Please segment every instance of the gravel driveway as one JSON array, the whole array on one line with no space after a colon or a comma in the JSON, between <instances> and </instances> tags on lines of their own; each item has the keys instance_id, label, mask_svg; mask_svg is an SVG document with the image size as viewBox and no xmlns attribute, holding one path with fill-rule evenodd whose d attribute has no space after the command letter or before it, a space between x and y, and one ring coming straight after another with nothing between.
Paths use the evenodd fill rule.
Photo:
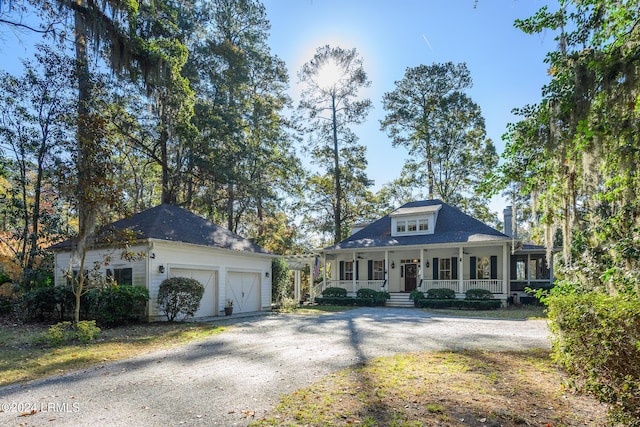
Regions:
<instances>
[{"instance_id":1,"label":"gravel driveway","mask_svg":"<svg viewBox=\"0 0 640 427\"><path fill-rule=\"evenodd\" d=\"M247 425L252 419L250 413L260 418L277 403L279 396L306 386L331 372L359 363L374 357L404 352L455 349L488 349L495 350L549 348L547 324L542 320L512 321L433 316L420 310L395 308L360 308L344 312L317 316L277 314L218 322L234 324L227 331L200 342L30 383L0 388L0 425L103 426ZM22 418L19 413L33 410L38 412Z\"/></svg>"}]
</instances>

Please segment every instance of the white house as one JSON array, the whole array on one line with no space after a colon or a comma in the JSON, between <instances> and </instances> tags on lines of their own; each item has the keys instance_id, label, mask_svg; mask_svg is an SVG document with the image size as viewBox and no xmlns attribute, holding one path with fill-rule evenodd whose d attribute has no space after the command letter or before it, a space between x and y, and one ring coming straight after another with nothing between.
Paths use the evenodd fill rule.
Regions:
<instances>
[{"instance_id":1,"label":"white house","mask_svg":"<svg viewBox=\"0 0 640 427\"><path fill-rule=\"evenodd\" d=\"M90 269L95 261L103 262L105 255L111 255L113 260L101 268L101 273L112 277L121 285L134 285L146 287L149 291L148 321L163 320L167 318L159 310L156 303L159 286L164 279L171 277L185 277L194 278L204 285L205 291L195 318L221 315L227 300L233 301L234 313L266 311L271 310L271 263L274 256L256 244L208 221L203 218L177 206L163 204L114 223L107 227L117 230L129 229L135 233L136 240L130 251L144 255L132 261L121 258L119 250L104 245L96 244L95 248L88 251L85 266ZM74 241L68 240L51 247L55 255L55 285L66 283L65 272L79 268L79 261L73 257Z\"/></svg>"},{"instance_id":2,"label":"white house","mask_svg":"<svg viewBox=\"0 0 640 427\"><path fill-rule=\"evenodd\" d=\"M546 266L544 246L524 245L516 239L504 234L439 200L428 200L408 203L376 221L358 229L354 234L337 244L321 251L326 271L323 287L333 286L345 288L352 294L361 288L389 291L392 297L391 304L410 304L407 293L415 289L423 291L433 288L448 288L454 290L458 297L464 297L465 292L470 289L480 288L488 290L504 302L526 298L525 288L547 287L553 284L552 271Z\"/></svg>"}]
</instances>

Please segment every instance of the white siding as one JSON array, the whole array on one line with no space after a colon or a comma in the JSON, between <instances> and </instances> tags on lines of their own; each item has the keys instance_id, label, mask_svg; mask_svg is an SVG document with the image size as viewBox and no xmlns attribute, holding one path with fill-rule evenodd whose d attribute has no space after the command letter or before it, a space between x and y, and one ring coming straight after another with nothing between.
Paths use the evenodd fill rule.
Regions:
<instances>
[{"instance_id":1,"label":"white siding","mask_svg":"<svg viewBox=\"0 0 640 427\"><path fill-rule=\"evenodd\" d=\"M259 296L260 306L256 310L270 310L271 304L271 279L266 277L266 273L271 273L271 257L262 255L224 250L171 242L159 241L154 241L152 250L155 254L155 258L149 260L150 281L149 286L150 295L149 314L151 320L164 320L164 316L158 311L156 301L160 283L169 276L170 272L176 269L187 270L210 270L216 272L216 279L217 292L214 310L215 315L219 315L224 312L224 306L227 298L226 291L227 272L250 272L258 275L260 279ZM159 270L161 264L164 268L164 273Z\"/></svg>"},{"instance_id":2,"label":"white siding","mask_svg":"<svg viewBox=\"0 0 640 427\"><path fill-rule=\"evenodd\" d=\"M258 303L253 302L251 306L263 311L270 310L271 304L271 256L240 252L165 241L151 241L150 243L135 246L130 250L147 254L142 261L129 262L121 259L119 252L102 250L88 251L86 258L87 269L91 269L94 261L103 262L104 256L109 253L112 257L110 268L132 267L133 285L146 286L149 290L148 316L150 321L166 320L165 316L159 311L156 303L159 286L162 281L170 276L171 272L177 269L183 272L192 270L197 275L204 271L214 272L207 301L196 315L201 316L218 315L223 312L226 299L225 286L227 272L235 272L252 273L259 282L257 298ZM69 269L71 252L56 252L55 259L55 284L65 284L64 271ZM101 266L103 272L109 267ZM77 267L77 262L70 267ZM214 297L209 299L212 292Z\"/></svg>"},{"instance_id":3,"label":"white siding","mask_svg":"<svg viewBox=\"0 0 640 427\"><path fill-rule=\"evenodd\" d=\"M85 270L92 270L97 261L100 265L100 270L102 274L106 275L106 269L125 268L132 268L132 285L146 287L147 265L146 257L133 261L128 261L121 258L122 251L118 250L91 250L87 252L85 259ZM66 283L65 272L79 268L80 263L78 259L71 260L72 255L72 251L64 251L55 253L55 285L61 285ZM146 253L146 245L137 245L128 249L135 253ZM107 265L104 263L110 259Z\"/></svg>"}]
</instances>

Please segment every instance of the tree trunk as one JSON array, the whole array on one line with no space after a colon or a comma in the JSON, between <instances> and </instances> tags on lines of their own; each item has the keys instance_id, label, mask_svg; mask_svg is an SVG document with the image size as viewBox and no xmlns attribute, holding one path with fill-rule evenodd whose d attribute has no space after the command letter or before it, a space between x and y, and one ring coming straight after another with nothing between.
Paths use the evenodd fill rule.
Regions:
<instances>
[{"instance_id":1,"label":"tree trunk","mask_svg":"<svg viewBox=\"0 0 640 427\"><path fill-rule=\"evenodd\" d=\"M166 204L174 204L173 195L171 190L170 179L169 163L168 156L168 150L167 146L169 137L167 130L163 128L160 135L161 158L162 180L162 188L161 203Z\"/></svg>"},{"instance_id":2,"label":"tree trunk","mask_svg":"<svg viewBox=\"0 0 640 427\"><path fill-rule=\"evenodd\" d=\"M334 155L334 171L336 194L336 200L334 208L335 229L334 230L334 244L340 243L341 239L342 220L341 215L342 208L341 203L342 196L341 181L341 177L339 159L336 112L335 95L332 95L332 123L333 133Z\"/></svg>"},{"instance_id":3,"label":"tree trunk","mask_svg":"<svg viewBox=\"0 0 640 427\"><path fill-rule=\"evenodd\" d=\"M76 289L74 289L76 304L73 323L78 324L80 309L80 297L84 290L85 279L84 270L84 262L86 254L88 240L94 231L96 215L96 207L92 200L92 189L93 185L91 157L93 140L90 125L90 111L89 106L91 95L91 83L88 63L86 27L83 16L77 10L75 14L75 46L78 87L78 107L77 148L77 180L78 214L79 220L78 243L76 248L77 256L81 260L80 271L78 275ZM86 7L85 0L76 0L79 7Z\"/></svg>"}]
</instances>

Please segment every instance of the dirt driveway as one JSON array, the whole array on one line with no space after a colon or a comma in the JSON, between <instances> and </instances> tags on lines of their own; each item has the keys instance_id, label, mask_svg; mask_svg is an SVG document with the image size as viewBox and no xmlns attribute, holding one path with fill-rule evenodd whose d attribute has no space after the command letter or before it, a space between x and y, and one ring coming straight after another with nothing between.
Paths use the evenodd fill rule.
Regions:
<instances>
[{"instance_id":1,"label":"dirt driveway","mask_svg":"<svg viewBox=\"0 0 640 427\"><path fill-rule=\"evenodd\" d=\"M436 317L415 309L379 308L360 308L346 312L317 316L293 315L271 315L236 320L228 331L200 342L131 359L26 384L0 388L0 425L75 426L109 426L248 425L254 415L260 418L277 403L280 395L290 393L332 372L374 357L404 352L433 350L482 349L496 350L542 348L549 348L546 320L521 321ZM35 414L23 417L20 413L35 410Z\"/></svg>"}]
</instances>

